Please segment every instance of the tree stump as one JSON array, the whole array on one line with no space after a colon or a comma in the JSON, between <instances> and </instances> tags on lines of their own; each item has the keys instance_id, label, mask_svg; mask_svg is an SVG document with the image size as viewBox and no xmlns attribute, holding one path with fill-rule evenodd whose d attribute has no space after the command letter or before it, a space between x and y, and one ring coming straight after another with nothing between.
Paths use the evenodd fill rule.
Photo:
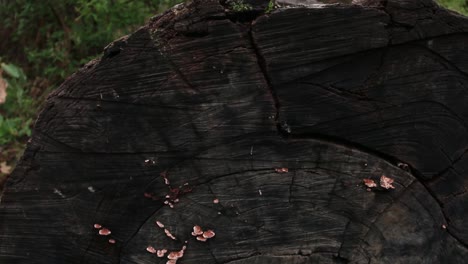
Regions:
<instances>
[{"instance_id":1,"label":"tree stump","mask_svg":"<svg viewBox=\"0 0 468 264\"><path fill-rule=\"evenodd\" d=\"M468 20L427 0L389 0L347 5L343 4L268 7L268 1L244 1L248 8L240 8L230 1L194 0L159 15L133 34L115 41L106 48L102 57L89 63L65 81L49 98L35 125L32 138L22 159L9 180L0 207L0 263L359 263L464 263L468 255L468 229L464 223L468 215L467 181L468 163Z\"/></svg>"}]
</instances>

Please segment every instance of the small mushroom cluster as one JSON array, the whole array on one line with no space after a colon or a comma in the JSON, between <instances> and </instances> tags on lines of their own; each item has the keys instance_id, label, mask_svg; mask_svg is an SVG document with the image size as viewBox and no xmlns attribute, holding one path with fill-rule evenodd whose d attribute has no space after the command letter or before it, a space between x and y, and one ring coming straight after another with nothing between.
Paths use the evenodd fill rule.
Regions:
<instances>
[{"instance_id":1,"label":"small mushroom cluster","mask_svg":"<svg viewBox=\"0 0 468 264\"><path fill-rule=\"evenodd\" d=\"M155 254L159 257L162 258L166 254L168 250L166 249L158 249L158 250L156 249L152 246L148 246L146 249L149 253L154 254Z\"/></svg>"},{"instance_id":2,"label":"small mushroom cluster","mask_svg":"<svg viewBox=\"0 0 468 264\"><path fill-rule=\"evenodd\" d=\"M157 249L152 246L148 246L146 249L147 252L154 254L161 258L162 258L168 253L167 255L168 260L165 264L176 264L178 259L181 259L184 255L186 248L187 250L187 245L188 241L186 241L182 248L178 251L171 251L169 254L167 249ZM204 242L208 239L212 238L216 235L213 230L208 230L204 231L199 225L194 225L192 235L195 236L198 241L202 241ZM176 239L165 226L162 222L156 220L156 224L160 229L164 229L165 235L172 239L176 241Z\"/></svg>"},{"instance_id":3,"label":"small mushroom cluster","mask_svg":"<svg viewBox=\"0 0 468 264\"><path fill-rule=\"evenodd\" d=\"M99 235L104 236L108 236L112 233L111 232L108 228L102 227L102 225L96 223L93 227L99 230L98 233ZM114 244L117 242L113 239L109 239L108 241L110 244Z\"/></svg>"},{"instance_id":4,"label":"small mushroom cluster","mask_svg":"<svg viewBox=\"0 0 468 264\"><path fill-rule=\"evenodd\" d=\"M167 177L167 172L165 171L160 174L162 178L163 177L165 185L169 188L169 193L165 195L165 199L164 204L169 206L170 208L174 208L174 204L178 203L179 201L179 197L184 194L192 191L191 187L187 186L190 184L186 183L182 186L177 187L179 188L173 188L171 187L169 179Z\"/></svg>"},{"instance_id":5,"label":"small mushroom cluster","mask_svg":"<svg viewBox=\"0 0 468 264\"><path fill-rule=\"evenodd\" d=\"M172 188L170 184L170 182L167 176L167 172L165 171L164 171L160 173L160 175L164 180L165 185L167 186L169 191L163 198L155 196L153 193L147 192L144 193L144 197L154 200L164 200L164 202L163 203L171 208L174 208L174 205L180 201L179 197L187 193L191 193L192 189L187 182L182 186L177 187L179 188Z\"/></svg>"},{"instance_id":6,"label":"small mushroom cluster","mask_svg":"<svg viewBox=\"0 0 468 264\"><path fill-rule=\"evenodd\" d=\"M380 187L381 187L388 190L389 189L395 189L395 185L394 187L392 184L394 181L394 179L387 177L384 175L383 174L380 178ZM374 188L378 187L376 182L374 180L366 178L367 179L363 179L364 184L369 188L366 190L370 191L372 189L370 188Z\"/></svg>"},{"instance_id":7,"label":"small mushroom cluster","mask_svg":"<svg viewBox=\"0 0 468 264\"><path fill-rule=\"evenodd\" d=\"M184 245L181 250L169 252L167 256L168 260L165 264L174 264L176 263L178 259L182 258L187 247ZM156 249L152 246L148 246L146 249L149 253L154 254L161 258L165 256L168 251L167 249ZM171 234L171 233L165 226L162 222L158 221L156 221L156 225L160 228L164 230L165 234L170 238L174 240L177 240L175 236ZM185 241L186 245L187 241Z\"/></svg>"},{"instance_id":8,"label":"small mushroom cluster","mask_svg":"<svg viewBox=\"0 0 468 264\"><path fill-rule=\"evenodd\" d=\"M169 260L165 263L168 264L174 264L178 262L176 261L184 256L184 253L187 247L188 246L184 245L181 250L177 251L173 251L168 254L167 257Z\"/></svg>"},{"instance_id":9,"label":"small mushroom cluster","mask_svg":"<svg viewBox=\"0 0 468 264\"><path fill-rule=\"evenodd\" d=\"M198 241L206 242L209 239L214 237L215 236L215 232L213 230L209 230L203 231L203 230L200 226L196 225L193 228L192 236L195 236Z\"/></svg>"}]
</instances>

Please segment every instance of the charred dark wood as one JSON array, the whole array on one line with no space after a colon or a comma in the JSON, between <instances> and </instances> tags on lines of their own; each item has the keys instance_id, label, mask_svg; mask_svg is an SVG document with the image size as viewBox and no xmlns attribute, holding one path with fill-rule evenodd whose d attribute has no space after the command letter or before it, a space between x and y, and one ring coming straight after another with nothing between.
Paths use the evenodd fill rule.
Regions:
<instances>
[{"instance_id":1,"label":"charred dark wood","mask_svg":"<svg viewBox=\"0 0 468 264\"><path fill-rule=\"evenodd\" d=\"M0 205L0 263L167 263L167 252L162 259L146 249L179 251L185 247L180 263L465 263L468 256L467 199L468 146L468 19L440 8L430 0L401 0L373 1L359 5L323 5L283 6L265 14L268 1L251 1L249 10L238 10L230 1L197 0L176 7L155 18L136 32L109 45L100 59L91 62L71 77L50 96L36 123L33 136L20 163L9 180ZM195 225L216 233L204 243L191 234ZM382 174L394 180L394 189L382 188L379 183ZM371 178L378 186L369 188L362 182Z\"/></svg>"}]
</instances>

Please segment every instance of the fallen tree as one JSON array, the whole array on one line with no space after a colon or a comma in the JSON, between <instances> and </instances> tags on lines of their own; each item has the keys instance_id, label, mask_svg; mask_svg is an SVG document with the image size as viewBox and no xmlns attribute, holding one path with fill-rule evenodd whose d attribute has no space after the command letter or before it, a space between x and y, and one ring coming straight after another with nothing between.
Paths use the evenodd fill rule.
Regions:
<instances>
[{"instance_id":1,"label":"fallen tree","mask_svg":"<svg viewBox=\"0 0 468 264\"><path fill-rule=\"evenodd\" d=\"M109 44L101 58L90 62L51 94L35 125L33 136L22 159L9 180L0 207L0 263L259 263L463 263L468 255L468 244L466 183L468 130L468 21L464 17L441 8L429 0L406 1L402 0L370 1L349 5L340 4L291 6L286 3L274 5L267 1L230 2L210 0L194 0L165 12L134 33Z\"/></svg>"}]
</instances>

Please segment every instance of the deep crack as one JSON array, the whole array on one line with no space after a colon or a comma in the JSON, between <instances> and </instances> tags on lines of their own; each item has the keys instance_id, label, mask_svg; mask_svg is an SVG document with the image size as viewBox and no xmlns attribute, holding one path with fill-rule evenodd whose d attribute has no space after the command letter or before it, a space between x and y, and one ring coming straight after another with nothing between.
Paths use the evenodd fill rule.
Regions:
<instances>
[{"instance_id":1,"label":"deep crack","mask_svg":"<svg viewBox=\"0 0 468 264\"><path fill-rule=\"evenodd\" d=\"M450 230L450 219L446 214L444 207L445 207L443 202L439 199L437 195L428 185L426 181L424 181L424 177L421 172L412 167L411 168L411 173L419 182L426 190L431 197L436 201L440 208L442 214L444 218L448 225L446 229L447 233L452 236L455 240L467 249L468 249L468 243L466 242L455 234Z\"/></svg>"},{"instance_id":2,"label":"deep crack","mask_svg":"<svg viewBox=\"0 0 468 264\"><path fill-rule=\"evenodd\" d=\"M275 111L276 109L274 120L279 134L283 136L287 136L290 132L284 125L280 124L279 120L280 108L281 107L279 99L275 90L272 84L271 78L268 72L266 60L262 54L257 42L256 43L255 37L253 31L253 22L251 22L248 31L249 40L251 44L256 57L259 68L263 75L269 92L274 102Z\"/></svg>"}]
</instances>

